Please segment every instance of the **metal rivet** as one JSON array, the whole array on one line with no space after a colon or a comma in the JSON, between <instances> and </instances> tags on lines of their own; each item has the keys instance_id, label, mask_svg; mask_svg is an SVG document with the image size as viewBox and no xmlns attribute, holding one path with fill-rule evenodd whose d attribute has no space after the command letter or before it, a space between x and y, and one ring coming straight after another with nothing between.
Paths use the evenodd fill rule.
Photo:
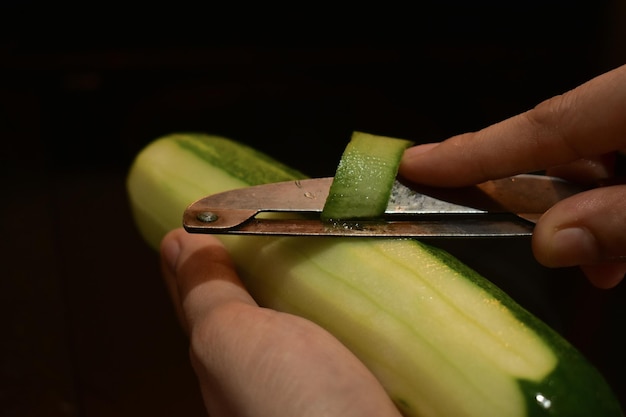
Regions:
<instances>
[{"instance_id":1,"label":"metal rivet","mask_svg":"<svg viewBox=\"0 0 626 417\"><path fill-rule=\"evenodd\" d=\"M204 212L200 212L196 215L196 219L202 222L207 223L214 222L218 219L218 215L212 212L206 211Z\"/></svg>"}]
</instances>

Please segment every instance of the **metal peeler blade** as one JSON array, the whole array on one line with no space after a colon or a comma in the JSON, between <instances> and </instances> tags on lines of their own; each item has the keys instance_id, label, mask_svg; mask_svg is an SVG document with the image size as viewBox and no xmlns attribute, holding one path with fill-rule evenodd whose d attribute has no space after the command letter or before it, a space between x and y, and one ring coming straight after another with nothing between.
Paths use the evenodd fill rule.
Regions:
<instances>
[{"instance_id":1,"label":"metal peeler blade","mask_svg":"<svg viewBox=\"0 0 626 417\"><path fill-rule=\"evenodd\" d=\"M191 204L183 213L183 226L190 233L298 236L374 237L401 238L456 237L508 237L531 236L535 223L543 213L559 201L581 191L579 187L558 178L541 175L524 174L483 183L472 187L454 188L436 188L406 184L396 181L384 216L379 219L332 222L321 221L319 217L329 192L333 177L318 178L267 184L232 190L205 197Z\"/></svg>"}]
</instances>

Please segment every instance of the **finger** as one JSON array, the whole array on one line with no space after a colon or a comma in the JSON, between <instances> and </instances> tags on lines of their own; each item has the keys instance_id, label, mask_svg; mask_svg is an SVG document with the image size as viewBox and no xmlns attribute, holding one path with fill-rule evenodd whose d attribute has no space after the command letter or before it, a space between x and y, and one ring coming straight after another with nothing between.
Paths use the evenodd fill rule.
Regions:
<instances>
[{"instance_id":1,"label":"finger","mask_svg":"<svg viewBox=\"0 0 626 417\"><path fill-rule=\"evenodd\" d=\"M375 416L400 417L399 413L378 381L357 358L334 337L313 323L298 317L271 310L231 304L206 317L205 325L198 327L192 336L191 352L195 370L203 388L205 402L211 416L253 415L262 416Z\"/></svg>"},{"instance_id":2,"label":"finger","mask_svg":"<svg viewBox=\"0 0 626 417\"><path fill-rule=\"evenodd\" d=\"M546 175L558 177L583 186L592 186L600 180L605 180L613 176L614 172L614 154L601 155L597 157L583 158L567 164L557 166L546 170Z\"/></svg>"},{"instance_id":3,"label":"finger","mask_svg":"<svg viewBox=\"0 0 626 417\"><path fill-rule=\"evenodd\" d=\"M580 193L560 202L545 213L536 225L533 236L533 251L538 261L547 266L552 267L608 265L626 262L626 191L626 184L600 188ZM603 266L595 271L619 273L621 268ZM606 275L605 282L615 282L615 276ZM594 282L602 281L601 277L594 275ZM593 272L593 267L587 269Z\"/></svg>"},{"instance_id":4,"label":"finger","mask_svg":"<svg viewBox=\"0 0 626 417\"><path fill-rule=\"evenodd\" d=\"M511 175L545 169L552 166L565 164L581 158L596 156L626 147L626 119L623 115L626 108L626 65L598 77L562 95L548 100L528 111L476 132L456 136L436 145L417 146L406 150L398 174L414 182L439 186L464 186Z\"/></svg>"},{"instance_id":5,"label":"finger","mask_svg":"<svg viewBox=\"0 0 626 417\"><path fill-rule=\"evenodd\" d=\"M599 288L606 289L613 288L623 280L626 274L626 262L614 262L612 263L608 263L593 265L585 265L581 266L582 271L592 284Z\"/></svg>"},{"instance_id":6,"label":"finger","mask_svg":"<svg viewBox=\"0 0 626 417\"><path fill-rule=\"evenodd\" d=\"M162 241L161 246L162 272L173 301L174 306L183 326L187 331L194 324L194 320L222 303L229 302L234 300L251 305L257 305L244 288L235 271L230 258L224 247L216 238L205 235L190 234L182 229L176 229L167 234Z\"/></svg>"}]
</instances>

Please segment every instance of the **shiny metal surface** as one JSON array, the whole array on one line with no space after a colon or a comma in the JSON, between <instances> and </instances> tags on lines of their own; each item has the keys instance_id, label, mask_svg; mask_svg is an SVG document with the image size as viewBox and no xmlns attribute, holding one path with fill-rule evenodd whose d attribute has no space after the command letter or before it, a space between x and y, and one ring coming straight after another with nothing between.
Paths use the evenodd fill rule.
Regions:
<instances>
[{"instance_id":1,"label":"shiny metal surface","mask_svg":"<svg viewBox=\"0 0 626 417\"><path fill-rule=\"evenodd\" d=\"M435 188L395 183L384 218L372 220L344 221L333 223L319 220L333 177L283 182L256 186L224 192L203 198L190 205L184 212L183 225L187 231L194 233L283 235L297 236L412 237L491 237L526 236L531 235L534 223L545 211L564 198L581 191L578 187L559 179L540 175L519 175L498 180L490 181L472 187L454 188Z\"/></svg>"}]
</instances>

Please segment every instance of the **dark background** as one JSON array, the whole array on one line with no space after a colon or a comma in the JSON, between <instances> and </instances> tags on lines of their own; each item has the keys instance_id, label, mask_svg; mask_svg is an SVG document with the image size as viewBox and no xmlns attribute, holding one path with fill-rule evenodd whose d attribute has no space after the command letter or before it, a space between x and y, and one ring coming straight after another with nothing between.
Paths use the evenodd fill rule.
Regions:
<instances>
[{"instance_id":1,"label":"dark background","mask_svg":"<svg viewBox=\"0 0 626 417\"><path fill-rule=\"evenodd\" d=\"M131 15L129 9L53 9L35 2L4 2L0 9L0 175L2 188L0 243L0 416L200 416L204 411L188 361L186 341L178 327L160 277L157 255L144 244L131 221L124 181L133 158L149 141L171 132L192 131L221 134L250 144L312 176L332 175L351 131L358 130L428 142L482 127L525 110L592 77L626 62L626 8L623 1L531 2L503 5L443 1L423 8L338 11L337 6L275 10L258 9L178 6L153 15L150 9ZM549 271L536 265L525 241L481 242L438 242L511 293L516 299L563 334L592 360L626 404L625 345L621 336L626 312L625 285L606 292L592 288L575 269Z\"/></svg>"}]
</instances>

